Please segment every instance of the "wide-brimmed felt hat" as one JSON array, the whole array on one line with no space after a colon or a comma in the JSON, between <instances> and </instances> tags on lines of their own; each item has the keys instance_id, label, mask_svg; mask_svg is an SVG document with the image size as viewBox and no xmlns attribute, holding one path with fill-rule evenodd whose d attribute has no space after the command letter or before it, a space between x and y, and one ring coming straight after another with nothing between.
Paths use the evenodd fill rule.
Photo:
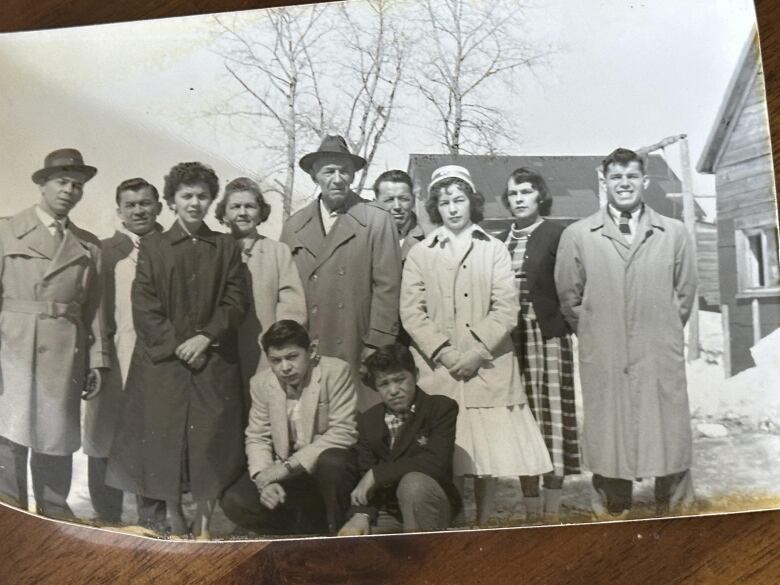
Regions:
<instances>
[{"instance_id":1,"label":"wide-brimmed felt hat","mask_svg":"<svg viewBox=\"0 0 780 585\"><path fill-rule=\"evenodd\" d=\"M312 152L305 155L299 160L299 166L305 171L310 174L314 161L319 157L325 155L342 155L352 160L356 171L361 169L366 166L367 162L365 159L350 152L345 140L341 135L326 135L323 139L317 151Z\"/></svg>"},{"instance_id":2,"label":"wide-brimmed felt hat","mask_svg":"<svg viewBox=\"0 0 780 585\"><path fill-rule=\"evenodd\" d=\"M446 179L455 178L462 180L471 187L472 191L476 192L476 188L469 172L466 168L458 165L445 165L434 170L428 188L429 195L436 184L440 183Z\"/></svg>"},{"instance_id":3,"label":"wide-brimmed felt hat","mask_svg":"<svg viewBox=\"0 0 780 585\"><path fill-rule=\"evenodd\" d=\"M53 151L45 157L43 168L33 173L32 178L33 182L40 185L46 182L51 175L57 172L68 171L75 171L83 175L85 183L97 174L97 170L94 166L85 165L81 154L78 150L71 148L64 148Z\"/></svg>"}]
</instances>

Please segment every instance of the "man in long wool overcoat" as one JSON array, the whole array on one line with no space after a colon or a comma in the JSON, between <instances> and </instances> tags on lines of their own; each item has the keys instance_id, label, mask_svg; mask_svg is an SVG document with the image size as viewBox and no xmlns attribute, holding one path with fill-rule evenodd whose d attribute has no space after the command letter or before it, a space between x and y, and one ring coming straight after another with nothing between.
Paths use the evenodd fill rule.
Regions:
<instances>
[{"instance_id":1,"label":"man in long wool overcoat","mask_svg":"<svg viewBox=\"0 0 780 585\"><path fill-rule=\"evenodd\" d=\"M685 370L683 331L695 298L697 282L695 260L687 231L681 222L659 215L641 200L649 182L642 158L632 151L618 148L602 162L609 205L592 215L573 224L564 231L558 248L555 278L563 313L578 336L584 417L582 448L584 463L593 473L593 514L599 518L627 517L632 503L632 479L655 476L656 509L659 515L692 503L693 490L690 472L692 461L692 442Z\"/></svg>"},{"instance_id":2,"label":"man in long wool overcoat","mask_svg":"<svg viewBox=\"0 0 780 585\"><path fill-rule=\"evenodd\" d=\"M401 258L397 232L389 213L378 204L361 198L350 189L355 172L367 164L363 158L350 153L344 139L339 136L325 136L318 150L302 157L299 164L312 178L320 190L320 195L311 203L293 215L285 224L280 240L289 246L305 289L310 334L321 355L341 358L351 365L355 380L359 380L360 363L377 348L394 342L399 331L399 303L401 272ZM358 390L358 410L363 411L379 401L375 393L361 385Z\"/></svg>"},{"instance_id":3,"label":"man in long wool overcoat","mask_svg":"<svg viewBox=\"0 0 780 585\"><path fill-rule=\"evenodd\" d=\"M58 517L72 517L66 501L70 490L72 470L72 455L80 446L80 400L94 397L100 390L102 370L110 366L101 305L100 254L99 241L94 235L75 226L67 216L83 196L83 185L96 174L96 168L84 164L81 153L74 149L59 149L45 157L44 167L33 174L32 179L39 186L41 197L38 204L0 222L0 443L0 497L16 506L27 509L27 459L29 453L33 488L38 513Z\"/></svg>"}]
</instances>

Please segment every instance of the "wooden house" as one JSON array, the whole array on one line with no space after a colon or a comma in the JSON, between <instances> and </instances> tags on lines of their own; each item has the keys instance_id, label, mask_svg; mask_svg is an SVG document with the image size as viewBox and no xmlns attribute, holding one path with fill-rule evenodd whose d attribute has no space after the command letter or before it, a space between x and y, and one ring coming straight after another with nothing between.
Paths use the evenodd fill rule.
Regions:
<instances>
[{"instance_id":1,"label":"wooden house","mask_svg":"<svg viewBox=\"0 0 780 585\"><path fill-rule=\"evenodd\" d=\"M697 166L699 172L714 174L716 178L717 235L721 310L723 319L726 375L732 375L754 365L749 348L762 338L780 326L780 276L778 266L777 205L764 81L757 33L754 29L743 51Z\"/></svg>"}]
</instances>

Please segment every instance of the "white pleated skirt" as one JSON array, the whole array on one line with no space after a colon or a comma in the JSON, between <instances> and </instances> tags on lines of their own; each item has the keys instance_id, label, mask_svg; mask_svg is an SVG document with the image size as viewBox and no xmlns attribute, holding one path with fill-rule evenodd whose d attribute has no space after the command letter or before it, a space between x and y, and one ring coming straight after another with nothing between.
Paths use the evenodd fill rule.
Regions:
<instances>
[{"instance_id":1,"label":"white pleated skirt","mask_svg":"<svg viewBox=\"0 0 780 585\"><path fill-rule=\"evenodd\" d=\"M500 477L510 477L542 475L554 470L546 445L528 405L475 408L462 406L457 421L455 453L453 463L453 471L455 476Z\"/></svg>"}]
</instances>

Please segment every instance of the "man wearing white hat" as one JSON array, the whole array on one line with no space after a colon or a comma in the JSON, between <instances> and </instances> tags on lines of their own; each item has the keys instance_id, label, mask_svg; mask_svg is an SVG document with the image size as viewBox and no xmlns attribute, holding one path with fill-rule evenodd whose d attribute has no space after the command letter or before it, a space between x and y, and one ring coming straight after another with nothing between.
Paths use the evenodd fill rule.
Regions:
<instances>
[{"instance_id":1,"label":"man wearing white hat","mask_svg":"<svg viewBox=\"0 0 780 585\"><path fill-rule=\"evenodd\" d=\"M305 289L308 312L309 331L320 355L340 358L350 363L355 379L359 379L361 361L379 347L394 342L399 330L399 302L401 271L400 248L397 232L389 213L378 204L361 198L349 188L356 172L367 164L363 158L350 153L345 141L341 136L325 136L318 150L302 157L299 164L319 187L320 194L313 202L294 214L284 226L280 240L289 246ZM377 394L361 386L358 391L358 409L363 411L378 402Z\"/></svg>"},{"instance_id":2,"label":"man wearing white hat","mask_svg":"<svg viewBox=\"0 0 780 585\"><path fill-rule=\"evenodd\" d=\"M84 164L80 151L60 148L46 156L43 168L31 175L42 193L38 204L0 222L0 423L0 498L14 505L27 509L27 461L29 456L37 512L48 516L73 517L66 501L70 489L72 469L72 455L80 446L80 398L91 399L100 391L102 377L100 370L109 366L101 304L100 257L99 241L94 235L74 225L67 216L82 197L84 184L96 174L97 168Z\"/></svg>"}]
</instances>

